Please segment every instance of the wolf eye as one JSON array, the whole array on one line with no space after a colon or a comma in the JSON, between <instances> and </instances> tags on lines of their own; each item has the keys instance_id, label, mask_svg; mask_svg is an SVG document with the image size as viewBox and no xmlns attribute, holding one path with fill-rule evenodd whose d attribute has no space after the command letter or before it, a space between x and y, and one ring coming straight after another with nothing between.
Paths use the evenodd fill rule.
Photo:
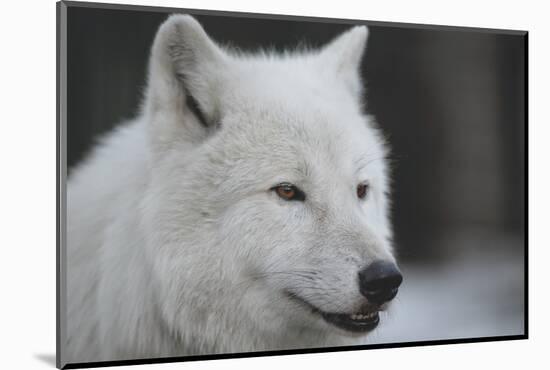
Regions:
<instances>
[{"instance_id":1,"label":"wolf eye","mask_svg":"<svg viewBox=\"0 0 550 370\"><path fill-rule=\"evenodd\" d=\"M368 193L369 187L368 183L362 183L358 185L357 186L357 190L356 188L357 196L360 199L364 199Z\"/></svg>"},{"instance_id":2,"label":"wolf eye","mask_svg":"<svg viewBox=\"0 0 550 370\"><path fill-rule=\"evenodd\" d=\"M271 190L275 191L279 197L285 200L290 201L305 201L305 195L303 191L302 191L294 185L287 183L282 183L271 188Z\"/></svg>"}]
</instances>

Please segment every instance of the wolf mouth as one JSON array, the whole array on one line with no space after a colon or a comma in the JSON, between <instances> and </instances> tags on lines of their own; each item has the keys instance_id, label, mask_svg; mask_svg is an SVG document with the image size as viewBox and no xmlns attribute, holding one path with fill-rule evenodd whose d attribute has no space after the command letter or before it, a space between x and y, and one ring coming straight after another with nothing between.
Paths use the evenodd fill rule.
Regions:
<instances>
[{"instance_id":1,"label":"wolf mouth","mask_svg":"<svg viewBox=\"0 0 550 370\"><path fill-rule=\"evenodd\" d=\"M332 313L323 311L318 308L294 293L290 292L286 292L287 296L291 299L309 308L312 312L314 314L320 315L326 322L341 329L351 332L358 333L362 333L370 331L377 327L380 321L379 314L379 310L373 309L366 311L354 313Z\"/></svg>"}]
</instances>

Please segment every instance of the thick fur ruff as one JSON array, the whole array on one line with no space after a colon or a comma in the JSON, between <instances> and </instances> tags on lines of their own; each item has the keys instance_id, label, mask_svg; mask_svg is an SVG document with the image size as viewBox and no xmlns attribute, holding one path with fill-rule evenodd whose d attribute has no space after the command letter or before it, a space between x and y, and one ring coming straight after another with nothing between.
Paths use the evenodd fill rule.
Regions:
<instances>
[{"instance_id":1,"label":"thick fur ruff","mask_svg":"<svg viewBox=\"0 0 550 370\"><path fill-rule=\"evenodd\" d=\"M140 115L108 135L79 167L75 168L68 183L67 206L67 246L68 362L80 362L362 344L368 336L347 334L324 321L311 307L325 312L352 313L365 302L357 287L357 271L377 259L393 261L390 223L388 219L388 187L385 145L371 118L363 113L359 68L368 35L366 26L352 28L318 50L290 51L282 54L263 52L252 54L238 53L215 44L191 15L173 15L160 27L152 47L146 95ZM272 189L279 183L293 183L305 193L305 201L285 201ZM368 193L365 199L357 199L356 186L368 181ZM311 308L294 298L306 300Z\"/></svg>"}]
</instances>

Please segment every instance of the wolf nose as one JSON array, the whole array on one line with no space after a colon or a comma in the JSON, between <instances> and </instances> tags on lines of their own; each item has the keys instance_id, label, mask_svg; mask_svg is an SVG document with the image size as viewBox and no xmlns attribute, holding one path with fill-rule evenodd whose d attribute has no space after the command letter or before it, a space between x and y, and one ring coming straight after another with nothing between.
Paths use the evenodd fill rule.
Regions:
<instances>
[{"instance_id":1,"label":"wolf nose","mask_svg":"<svg viewBox=\"0 0 550 370\"><path fill-rule=\"evenodd\" d=\"M359 286L361 294L365 296L370 303L381 304L391 300L396 296L398 289L403 279L401 274L394 263L383 261L375 261L359 272Z\"/></svg>"}]
</instances>

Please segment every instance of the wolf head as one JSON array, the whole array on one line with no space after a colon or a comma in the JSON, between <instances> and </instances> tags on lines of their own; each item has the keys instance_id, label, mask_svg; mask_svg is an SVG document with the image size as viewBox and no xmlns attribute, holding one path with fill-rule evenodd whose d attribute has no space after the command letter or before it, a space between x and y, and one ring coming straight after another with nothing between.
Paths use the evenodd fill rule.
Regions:
<instances>
[{"instance_id":1,"label":"wolf head","mask_svg":"<svg viewBox=\"0 0 550 370\"><path fill-rule=\"evenodd\" d=\"M297 346L317 343L312 339L368 332L378 324L378 314L396 294L401 278L392 253L390 224L388 218L388 184L384 143L370 118L362 112L362 86L359 69L368 34L366 26L354 27L318 50L248 54L225 49L213 42L195 19L186 15L173 15L161 26L153 43L144 111L151 153L151 174L147 193L142 203L144 228L149 236L146 244L163 321L175 335L205 350L215 343L229 351L289 347L295 338ZM231 334L231 344L223 342Z\"/></svg>"}]
</instances>

